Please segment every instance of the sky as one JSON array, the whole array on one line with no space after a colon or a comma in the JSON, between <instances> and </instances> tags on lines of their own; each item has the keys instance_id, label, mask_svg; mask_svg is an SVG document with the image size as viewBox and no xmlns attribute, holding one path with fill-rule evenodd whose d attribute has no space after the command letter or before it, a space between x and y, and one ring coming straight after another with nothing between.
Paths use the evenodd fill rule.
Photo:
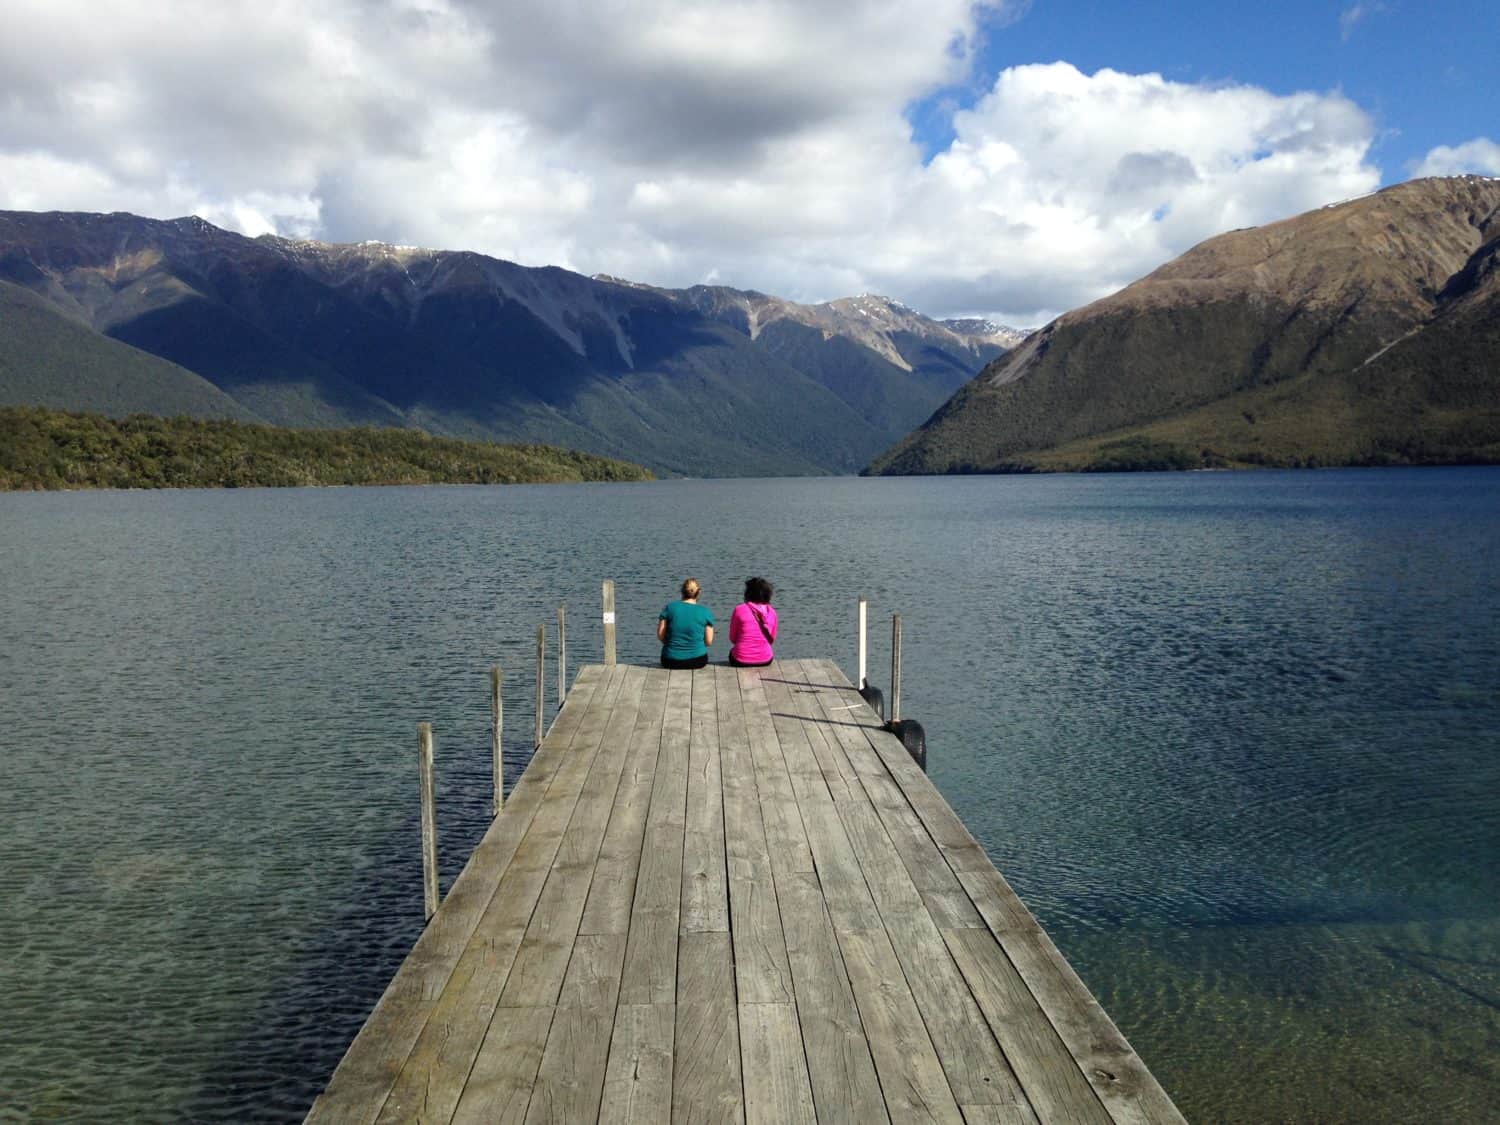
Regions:
<instances>
[{"instance_id":1,"label":"sky","mask_svg":"<svg viewBox=\"0 0 1500 1125\"><path fill-rule=\"evenodd\" d=\"M193 214L240 232L457 249L662 285L725 284L809 302L873 291L935 316L981 315L1026 328L1116 290L1209 236L1290 216L1421 175L1500 174L1500 6L1489 0L1130 3L1080 0L432 0L0 0L0 209L124 211L161 219Z\"/></svg>"}]
</instances>

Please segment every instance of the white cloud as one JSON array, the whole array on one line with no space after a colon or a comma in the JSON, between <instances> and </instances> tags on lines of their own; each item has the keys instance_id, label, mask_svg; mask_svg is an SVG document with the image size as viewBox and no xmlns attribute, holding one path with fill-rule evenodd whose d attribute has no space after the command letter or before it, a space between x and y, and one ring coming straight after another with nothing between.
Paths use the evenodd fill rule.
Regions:
<instances>
[{"instance_id":1,"label":"white cloud","mask_svg":"<svg viewBox=\"0 0 1500 1125\"><path fill-rule=\"evenodd\" d=\"M1065 308L1111 291L1201 240L1224 230L1263 223L1377 187L1379 172L1365 161L1372 133L1370 118L1341 95L1276 95L1251 87L1204 87L1170 82L1157 75L1131 75L1105 70L1087 76L1066 63L1008 69L973 110L957 116L954 146L933 160L924 185L932 215L950 215L950 254L975 278L989 268L999 287L991 299L1017 301L1016 284L1032 284L1039 309Z\"/></svg>"},{"instance_id":2,"label":"white cloud","mask_svg":"<svg viewBox=\"0 0 1500 1125\"><path fill-rule=\"evenodd\" d=\"M1441 145L1431 149L1413 169L1413 175L1419 177L1473 174L1500 176L1500 144L1485 137L1480 137L1456 146Z\"/></svg>"},{"instance_id":3,"label":"white cloud","mask_svg":"<svg viewBox=\"0 0 1500 1125\"><path fill-rule=\"evenodd\" d=\"M1386 10L1386 4L1377 1L1366 0L1345 7L1340 13L1339 22L1341 41L1348 42L1358 25L1372 15Z\"/></svg>"},{"instance_id":4,"label":"white cloud","mask_svg":"<svg viewBox=\"0 0 1500 1125\"><path fill-rule=\"evenodd\" d=\"M194 212L233 229L474 249L517 260L683 286L709 278L806 300L882 290L933 313L986 312L1028 322L1106 293L1219 230L1267 221L1374 188L1379 174L1365 161L1373 124L1340 94L1276 95L1256 88L1195 86L1104 70L1089 76L1064 63L1006 69L976 105L953 118L955 141L927 163L905 115L913 103L966 80L977 34L1025 9L1017 1L891 0L849 6L844 0L703 0L689 7L660 0L507 0L327 0L312 10L286 3L101 0L0 0L8 32L0 47L0 208L126 210L162 217Z\"/></svg>"}]
</instances>

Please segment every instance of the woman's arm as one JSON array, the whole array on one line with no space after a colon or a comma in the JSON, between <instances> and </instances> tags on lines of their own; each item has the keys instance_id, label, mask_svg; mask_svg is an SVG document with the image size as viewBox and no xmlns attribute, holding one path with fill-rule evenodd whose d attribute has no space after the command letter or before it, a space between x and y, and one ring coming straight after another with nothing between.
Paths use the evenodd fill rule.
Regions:
<instances>
[{"instance_id":1,"label":"woman's arm","mask_svg":"<svg viewBox=\"0 0 1500 1125\"><path fill-rule=\"evenodd\" d=\"M656 633L657 638L660 643L665 643L667 638L667 623L665 618L659 618Z\"/></svg>"},{"instance_id":2,"label":"woman's arm","mask_svg":"<svg viewBox=\"0 0 1500 1125\"><path fill-rule=\"evenodd\" d=\"M714 642L714 625L705 625L705 641L706 645L712 645Z\"/></svg>"}]
</instances>

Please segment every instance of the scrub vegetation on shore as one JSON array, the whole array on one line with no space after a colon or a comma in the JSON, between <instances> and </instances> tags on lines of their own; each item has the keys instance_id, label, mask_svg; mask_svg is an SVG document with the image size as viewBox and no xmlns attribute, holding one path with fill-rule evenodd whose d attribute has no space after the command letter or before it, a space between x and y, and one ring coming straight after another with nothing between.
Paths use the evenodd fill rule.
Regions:
<instances>
[{"instance_id":1,"label":"scrub vegetation on shore","mask_svg":"<svg viewBox=\"0 0 1500 1125\"><path fill-rule=\"evenodd\" d=\"M0 491L94 488L271 487L319 485L482 484L650 480L654 474L635 464L543 445L487 443L438 438L417 430L360 428L332 430L289 429L227 421L136 414L123 419L35 407L0 407Z\"/></svg>"}]
</instances>

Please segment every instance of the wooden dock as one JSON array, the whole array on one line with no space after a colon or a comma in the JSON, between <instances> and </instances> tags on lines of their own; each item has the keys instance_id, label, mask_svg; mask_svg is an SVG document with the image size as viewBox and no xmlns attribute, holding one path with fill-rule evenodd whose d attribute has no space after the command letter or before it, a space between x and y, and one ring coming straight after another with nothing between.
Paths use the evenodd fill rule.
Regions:
<instances>
[{"instance_id":1,"label":"wooden dock","mask_svg":"<svg viewBox=\"0 0 1500 1125\"><path fill-rule=\"evenodd\" d=\"M692 672L619 665L585 666L532 763L308 1114L308 1122L915 1122L1181 1122L1171 1101L945 801L832 662L796 660L754 670L715 666Z\"/></svg>"}]
</instances>

